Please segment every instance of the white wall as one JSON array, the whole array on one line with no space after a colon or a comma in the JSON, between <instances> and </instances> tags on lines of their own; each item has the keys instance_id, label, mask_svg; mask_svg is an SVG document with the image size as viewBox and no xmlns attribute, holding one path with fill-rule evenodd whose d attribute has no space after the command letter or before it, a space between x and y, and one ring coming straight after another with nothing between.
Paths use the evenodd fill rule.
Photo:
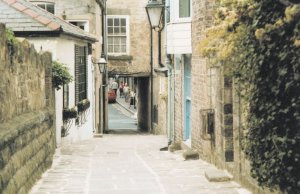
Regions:
<instances>
[{"instance_id":1,"label":"white wall","mask_svg":"<svg viewBox=\"0 0 300 194\"><path fill-rule=\"evenodd\" d=\"M87 120L84 124L80 125L75 125L75 118L69 131L69 135L67 137L61 138L61 128L63 125L62 113L63 107L63 96L62 89L55 92L56 123L56 138L58 147L62 145L72 143L81 140L91 138L93 137L94 125L94 107L93 76L93 69L91 61L89 56L87 72L88 72L88 98L91 102L91 106L88 111ZM29 41L34 44L36 50L40 50L41 46L43 49L43 51L49 51L52 53L53 59L65 64L68 66L70 72L74 79L69 85L69 107L74 107L75 105L75 48L75 44L83 46L86 46L86 42L69 38L64 36L57 38L30 38Z\"/></svg>"},{"instance_id":2,"label":"white wall","mask_svg":"<svg viewBox=\"0 0 300 194\"><path fill-rule=\"evenodd\" d=\"M180 22L178 23L173 23L167 24L167 53L170 54L190 54L192 53L191 36L191 22Z\"/></svg>"},{"instance_id":3,"label":"white wall","mask_svg":"<svg viewBox=\"0 0 300 194\"><path fill-rule=\"evenodd\" d=\"M167 53L170 54L191 54L192 52L191 31L192 33L191 26L191 16L189 17L183 18L179 18L179 0L171 0L170 2L169 0L170 6L170 22L166 25L167 43Z\"/></svg>"}]
</instances>

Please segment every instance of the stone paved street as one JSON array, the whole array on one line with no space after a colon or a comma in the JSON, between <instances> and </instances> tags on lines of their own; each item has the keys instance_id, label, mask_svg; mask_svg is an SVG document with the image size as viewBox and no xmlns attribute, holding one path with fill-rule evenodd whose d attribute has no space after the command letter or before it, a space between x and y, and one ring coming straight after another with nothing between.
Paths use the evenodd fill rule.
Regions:
<instances>
[{"instance_id":1,"label":"stone paved street","mask_svg":"<svg viewBox=\"0 0 300 194\"><path fill-rule=\"evenodd\" d=\"M30 193L35 194L49 193L58 194L62 193L75 194L79 193L94 194L228 194L249 193L234 182L209 183L204 176L204 170L215 168L209 164L200 160L194 160L184 161L180 152L174 153L166 151L159 151L159 149L165 146L167 141L164 136L156 136L145 134L136 134L134 135L106 135L102 138L96 138L80 142L64 148L57 150L52 168L47 171L39 182L34 187Z\"/></svg>"}]
</instances>

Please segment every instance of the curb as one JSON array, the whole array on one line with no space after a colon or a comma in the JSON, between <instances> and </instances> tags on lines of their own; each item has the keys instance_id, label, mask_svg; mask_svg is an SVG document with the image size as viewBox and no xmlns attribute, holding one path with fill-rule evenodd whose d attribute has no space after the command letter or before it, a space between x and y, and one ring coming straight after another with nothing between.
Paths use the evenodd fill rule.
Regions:
<instances>
[{"instance_id":1,"label":"curb","mask_svg":"<svg viewBox=\"0 0 300 194\"><path fill-rule=\"evenodd\" d=\"M123 103L118 102L118 100L116 100L117 103L126 110L133 115L135 114L135 112L129 109L122 104Z\"/></svg>"}]
</instances>

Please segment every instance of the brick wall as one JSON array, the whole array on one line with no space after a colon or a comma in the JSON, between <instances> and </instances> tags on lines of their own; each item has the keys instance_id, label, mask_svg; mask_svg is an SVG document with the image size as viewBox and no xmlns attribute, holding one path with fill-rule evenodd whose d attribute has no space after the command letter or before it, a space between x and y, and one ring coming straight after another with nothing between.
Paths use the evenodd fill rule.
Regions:
<instances>
[{"instance_id":1,"label":"brick wall","mask_svg":"<svg viewBox=\"0 0 300 194\"><path fill-rule=\"evenodd\" d=\"M52 91L51 70L52 62L50 53L37 54L33 47L26 42L20 43L16 43L10 46L7 43L7 39L4 25L0 24L0 68L1 72L0 81L0 178L0 193L27 193L33 184L52 163L52 158L55 148L54 109L54 99Z\"/></svg>"}]
</instances>

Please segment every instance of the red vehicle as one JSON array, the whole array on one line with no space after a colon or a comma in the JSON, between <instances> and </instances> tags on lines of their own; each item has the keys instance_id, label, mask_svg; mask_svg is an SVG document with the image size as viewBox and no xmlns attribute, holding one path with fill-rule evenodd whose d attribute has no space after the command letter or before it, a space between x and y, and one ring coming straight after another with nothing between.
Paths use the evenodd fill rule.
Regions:
<instances>
[{"instance_id":1,"label":"red vehicle","mask_svg":"<svg viewBox=\"0 0 300 194\"><path fill-rule=\"evenodd\" d=\"M115 90L109 89L108 94L108 101L109 103L113 103L116 102L116 95L114 91Z\"/></svg>"}]
</instances>

